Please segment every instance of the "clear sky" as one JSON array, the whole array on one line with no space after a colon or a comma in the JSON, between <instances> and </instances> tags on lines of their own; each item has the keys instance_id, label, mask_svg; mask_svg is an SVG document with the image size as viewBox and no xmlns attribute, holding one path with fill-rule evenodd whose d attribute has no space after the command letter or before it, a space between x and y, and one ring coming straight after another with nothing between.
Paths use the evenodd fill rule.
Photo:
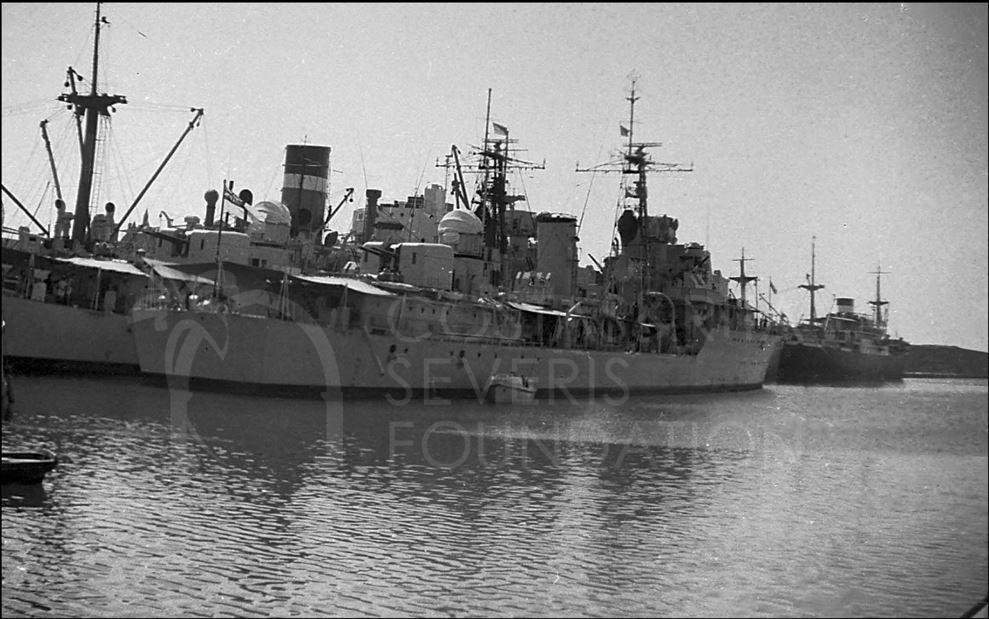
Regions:
<instances>
[{"instance_id":1,"label":"clear sky","mask_svg":"<svg viewBox=\"0 0 989 619\"><path fill-rule=\"evenodd\" d=\"M876 264L884 269L883 296L891 302L890 329L909 341L989 350L987 299L989 188L987 184L987 4L489 4L105 4L102 9L110 25L102 31L100 89L129 97L113 117L113 135L101 192L124 212L191 119L188 107L205 107L204 123L191 134L131 217L203 215L202 194L228 177L260 199L279 199L285 145L304 142L332 146L331 203L336 204L346 187L383 189L385 201L403 198L429 183L444 183L444 170L435 166L455 143L464 151L483 136L487 89L492 88L492 120L508 127L529 159L547 165L516 180L514 188L527 194L531 211L569 212L580 217L581 264L607 256L618 197L618 175L578 174L574 169L608 161L621 145L618 124L628 118L628 75L639 74L635 138L664 142L655 159L695 164L692 174L652 176L649 211L679 218L679 239L707 244L715 267L733 276L743 246L764 293L770 276L781 293L774 299L793 320L808 312L807 294L796 288L810 270L811 237L817 236L819 306L827 310L833 295L854 297L860 311L874 295ZM2 8L2 181L47 224L53 200L42 194L50 174L38 124L47 117L64 194L73 205L79 160L71 114L53 99L61 93L68 65L90 79L94 3L3 3ZM4 197L5 227L28 220ZM336 228L348 231L354 202L339 213Z\"/></svg>"}]
</instances>

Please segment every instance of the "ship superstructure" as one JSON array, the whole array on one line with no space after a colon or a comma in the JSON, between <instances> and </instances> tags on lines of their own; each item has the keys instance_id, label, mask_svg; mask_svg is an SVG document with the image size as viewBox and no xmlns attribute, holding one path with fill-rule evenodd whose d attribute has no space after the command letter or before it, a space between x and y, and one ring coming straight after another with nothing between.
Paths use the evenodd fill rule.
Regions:
<instances>
[{"instance_id":1,"label":"ship superstructure","mask_svg":"<svg viewBox=\"0 0 989 619\"><path fill-rule=\"evenodd\" d=\"M346 202L352 201L353 189L349 187L336 207L328 204L330 147L306 144L286 145L281 201L256 201L250 188L235 190L231 181L224 181L221 192L211 188L205 192L204 219L194 215L185 216L184 225L161 227L152 227L146 223L129 225L116 250L119 255L133 258L138 255L174 264L222 261L294 273L341 269L349 257L338 244L339 234L328 230L330 220Z\"/></svg>"}]
</instances>

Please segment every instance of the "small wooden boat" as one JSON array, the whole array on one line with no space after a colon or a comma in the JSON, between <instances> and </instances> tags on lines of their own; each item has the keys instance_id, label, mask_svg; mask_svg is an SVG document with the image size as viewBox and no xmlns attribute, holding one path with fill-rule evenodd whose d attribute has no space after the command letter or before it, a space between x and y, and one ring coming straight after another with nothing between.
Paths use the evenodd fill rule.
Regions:
<instances>
[{"instance_id":1,"label":"small wooden boat","mask_svg":"<svg viewBox=\"0 0 989 619\"><path fill-rule=\"evenodd\" d=\"M2 452L2 484L10 483L33 484L41 483L45 475L57 465L57 456L49 451L44 450L36 452Z\"/></svg>"},{"instance_id":2,"label":"small wooden boat","mask_svg":"<svg viewBox=\"0 0 989 619\"><path fill-rule=\"evenodd\" d=\"M514 373L493 375L490 380L486 394L486 400L498 404L504 403L515 404L521 404L533 401L537 389L531 384L527 378Z\"/></svg>"}]
</instances>

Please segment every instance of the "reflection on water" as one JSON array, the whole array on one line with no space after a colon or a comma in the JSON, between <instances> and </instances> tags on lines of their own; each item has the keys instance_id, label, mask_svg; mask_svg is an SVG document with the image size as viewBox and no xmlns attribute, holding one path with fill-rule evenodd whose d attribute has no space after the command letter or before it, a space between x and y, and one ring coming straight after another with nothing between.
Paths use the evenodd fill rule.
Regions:
<instances>
[{"instance_id":1,"label":"reflection on water","mask_svg":"<svg viewBox=\"0 0 989 619\"><path fill-rule=\"evenodd\" d=\"M43 484L38 484L6 483L1 486L0 485L4 508L23 507L40 507L44 505L46 497L45 489Z\"/></svg>"},{"instance_id":2,"label":"reflection on water","mask_svg":"<svg viewBox=\"0 0 989 619\"><path fill-rule=\"evenodd\" d=\"M61 465L30 493L3 488L3 614L104 614L507 615L959 615L984 595L989 572L987 496L987 382L908 380L901 384L852 388L777 386L745 394L635 398L621 404L559 400L515 409L468 402L395 406L383 401L321 402L173 391L131 379L17 377L19 416L4 431L4 446L45 447L59 453Z\"/></svg>"}]
</instances>

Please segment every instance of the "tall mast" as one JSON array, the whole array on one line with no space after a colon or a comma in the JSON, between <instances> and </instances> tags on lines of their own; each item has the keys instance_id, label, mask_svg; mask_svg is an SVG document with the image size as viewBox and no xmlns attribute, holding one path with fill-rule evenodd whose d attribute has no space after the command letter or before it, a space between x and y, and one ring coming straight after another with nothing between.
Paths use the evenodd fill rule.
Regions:
<instances>
[{"instance_id":1,"label":"tall mast","mask_svg":"<svg viewBox=\"0 0 989 619\"><path fill-rule=\"evenodd\" d=\"M757 281L759 277L753 276L746 276L745 271L745 262L754 260L751 258L746 258L744 252L744 248L743 246L740 259L735 259L733 260L740 263L740 275L736 277L731 277L730 280L739 283L741 290L741 306L743 310L746 308L746 287L749 282Z\"/></svg>"},{"instance_id":2,"label":"tall mast","mask_svg":"<svg viewBox=\"0 0 989 619\"><path fill-rule=\"evenodd\" d=\"M109 109L112 105L127 103L126 98L119 95L97 94L100 27L106 20L101 18L101 3L97 3L96 14L92 73L90 95L81 95L75 92L61 95L58 99L74 106L76 116L85 116L85 132L81 146L81 169L72 236L74 242L83 244L88 240L89 226L89 209L95 160L99 116L109 117Z\"/></svg>"},{"instance_id":3,"label":"tall mast","mask_svg":"<svg viewBox=\"0 0 989 619\"><path fill-rule=\"evenodd\" d=\"M483 150L485 154L484 163L485 167L484 184L487 204L494 208L494 213L488 213L489 206L485 206L485 215L492 218L494 229L493 239L499 255L499 265L504 265L506 261L507 247L507 238L505 234L505 222L507 167L508 146L509 140L506 127L504 135L504 151L499 153L500 139L490 139L491 118L490 114L492 89L488 88L488 92ZM491 161L494 166L493 175L490 167Z\"/></svg>"},{"instance_id":4,"label":"tall mast","mask_svg":"<svg viewBox=\"0 0 989 619\"><path fill-rule=\"evenodd\" d=\"M799 287L808 290L810 294L810 316L812 325L816 320L815 295L816 291L825 287L823 284L816 284L815 275L815 264L816 260L815 249L816 235L812 239L812 266L811 273L809 277L809 283L800 285Z\"/></svg>"},{"instance_id":5,"label":"tall mast","mask_svg":"<svg viewBox=\"0 0 989 619\"><path fill-rule=\"evenodd\" d=\"M485 245L488 245L486 260L490 260L490 249L489 240L493 240L499 247L497 230L492 234L491 227L496 225L492 223L491 213L489 212L491 201L490 169L488 160L489 152L490 108L491 103L492 89L488 88L487 98L484 140L482 144L482 158L480 164L484 169L482 185L483 191L481 198L481 204L483 219Z\"/></svg>"},{"instance_id":6,"label":"tall mast","mask_svg":"<svg viewBox=\"0 0 989 619\"><path fill-rule=\"evenodd\" d=\"M628 132L628 139L629 137L627 153L631 157L632 151L634 128L634 103L640 98L635 96L635 85L638 77L634 75L631 78L630 96L626 98L630 103L630 118Z\"/></svg>"},{"instance_id":7,"label":"tall mast","mask_svg":"<svg viewBox=\"0 0 989 619\"><path fill-rule=\"evenodd\" d=\"M877 271L871 273L876 275L876 296L875 300L867 302L871 305L874 305L874 322L877 328L882 328L885 326L882 320L881 307L888 304L888 302L881 299L880 278L881 274L888 274L890 273L881 271L881 265L877 263Z\"/></svg>"},{"instance_id":8,"label":"tall mast","mask_svg":"<svg viewBox=\"0 0 989 619\"><path fill-rule=\"evenodd\" d=\"M633 75L631 79L630 95L626 98L630 102L629 139L626 157L626 161L631 164L625 173L630 174L637 173L638 178L635 182L635 195L638 200L639 219L642 232L642 255L643 267L640 271L640 291L644 292L646 287L647 275L649 271L649 243L647 193L645 158L642 151L633 156L634 112L634 106L639 97L635 97L635 88L637 76Z\"/></svg>"},{"instance_id":9,"label":"tall mast","mask_svg":"<svg viewBox=\"0 0 989 619\"><path fill-rule=\"evenodd\" d=\"M677 163L655 162L646 151L647 148L662 147L662 142L634 142L634 104L640 97L636 96L636 84L638 76L633 73L628 77L631 81L630 94L626 98L630 103L629 127L620 126L621 136L629 138L620 166L611 162L587 168L577 167L576 172L619 172L625 177L635 177L631 184L623 181L622 185L624 198L636 199L635 207L627 205L623 208L634 211L638 224L638 242L641 248L640 255L636 257L643 262L640 271L640 290L645 291L648 283L650 252L650 240L648 220L647 172L693 172L693 165L687 166Z\"/></svg>"},{"instance_id":10,"label":"tall mast","mask_svg":"<svg viewBox=\"0 0 989 619\"><path fill-rule=\"evenodd\" d=\"M488 88L484 140L477 152L472 154L477 156L476 163L460 162L459 151L454 144L451 151L455 172L453 188L458 208L462 202L465 208L470 208L463 176L464 171L481 175L477 195L484 233L485 259L495 261L493 254L498 254L497 285L501 284L505 276L500 270L507 262L509 236L507 230L506 209L518 201L526 199L524 195L508 195L508 170L545 169L545 162L541 165L518 159L512 154L517 150L511 146L518 141L510 138L508 128L491 120L491 109L492 89ZM437 166L450 167L450 162L448 157L444 165L437 162Z\"/></svg>"},{"instance_id":11,"label":"tall mast","mask_svg":"<svg viewBox=\"0 0 989 619\"><path fill-rule=\"evenodd\" d=\"M490 119L490 109L491 103L492 89L489 87L488 92L486 109L485 130L484 141L485 149L489 139Z\"/></svg>"}]
</instances>

